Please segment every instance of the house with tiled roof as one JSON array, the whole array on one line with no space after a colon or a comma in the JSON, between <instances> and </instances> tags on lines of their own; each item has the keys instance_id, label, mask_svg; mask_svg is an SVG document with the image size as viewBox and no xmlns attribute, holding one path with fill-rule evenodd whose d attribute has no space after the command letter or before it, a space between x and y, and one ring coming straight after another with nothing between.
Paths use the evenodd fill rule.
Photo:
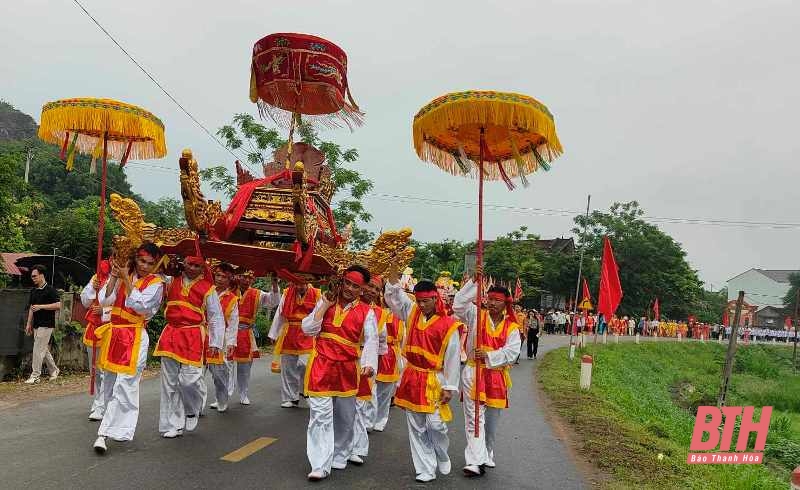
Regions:
<instances>
[{"instance_id":1,"label":"house with tiled roof","mask_svg":"<svg viewBox=\"0 0 800 490\"><path fill-rule=\"evenodd\" d=\"M790 289L790 276L794 273L800 274L800 270L773 270L753 268L735 276L727 281L728 301L736 301L739 291L745 291L745 303L755 308L755 315L754 324L768 328L783 328L783 323L786 313L783 299Z\"/></svg>"}]
</instances>

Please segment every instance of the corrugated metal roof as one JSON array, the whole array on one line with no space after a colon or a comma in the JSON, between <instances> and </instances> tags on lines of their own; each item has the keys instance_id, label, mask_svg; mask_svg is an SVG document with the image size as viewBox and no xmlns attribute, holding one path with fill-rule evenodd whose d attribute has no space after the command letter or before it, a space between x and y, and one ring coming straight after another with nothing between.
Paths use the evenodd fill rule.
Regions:
<instances>
[{"instance_id":1,"label":"corrugated metal roof","mask_svg":"<svg viewBox=\"0 0 800 490\"><path fill-rule=\"evenodd\" d=\"M800 271L796 270L772 270L754 269L776 282L783 283L789 283L789 276L794 273L800 273Z\"/></svg>"},{"instance_id":2,"label":"corrugated metal roof","mask_svg":"<svg viewBox=\"0 0 800 490\"><path fill-rule=\"evenodd\" d=\"M33 255L29 253L0 253L0 267L2 267L4 272L8 274L17 276L22 275L22 271L16 266L15 262L20 258L25 257Z\"/></svg>"}]
</instances>

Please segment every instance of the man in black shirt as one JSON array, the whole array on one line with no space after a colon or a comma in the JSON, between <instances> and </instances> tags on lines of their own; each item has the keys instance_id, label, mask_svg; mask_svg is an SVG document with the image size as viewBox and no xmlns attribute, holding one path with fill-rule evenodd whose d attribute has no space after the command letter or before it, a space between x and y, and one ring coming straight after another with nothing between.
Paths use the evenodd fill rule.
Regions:
<instances>
[{"instance_id":1,"label":"man in black shirt","mask_svg":"<svg viewBox=\"0 0 800 490\"><path fill-rule=\"evenodd\" d=\"M57 379L60 371L56 366L48 347L49 341L55 326L55 313L62 307L57 291L46 282L46 266L36 264L32 267L31 278L36 287L31 291L26 328L26 335L34 335L34 344L32 358L32 372L30 378L24 383L33 384L39 382L43 360L47 365L51 380Z\"/></svg>"}]
</instances>

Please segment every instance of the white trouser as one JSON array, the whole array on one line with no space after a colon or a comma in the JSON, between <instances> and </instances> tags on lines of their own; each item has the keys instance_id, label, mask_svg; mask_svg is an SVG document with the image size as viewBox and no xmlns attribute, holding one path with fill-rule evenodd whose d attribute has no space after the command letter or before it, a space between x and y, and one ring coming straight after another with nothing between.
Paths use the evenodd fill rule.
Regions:
<instances>
[{"instance_id":1,"label":"white trouser","mask_svg":"<svg viewBox=\"0 0 800 490\"><path fill-rule=\"evenodd\" d=\"M221 405L226 405L228 402L232 391L230 383L231 383L231 371L233 362L229 361L226 359L223 364L207 364L207 370L211 373L215 391L215 401Z\"/></svg>"},{"instance_id":2,"label":"white trouser","mask_svg":"<svg viewBox=\"0 0 800 490\"><path fill-rule=\"evenodd\" d=\"M374 428L380 431L384 430L388 422L389 415L391 404L391 400L396 390L397 386L395 382L383 382L377 381L375 389L376 397L376 411Z\"/></svg>"},{"instance_id":3,"label":"white trouser","mask_svg":"<svg viewBox=\"0 0 800 490\"><path fill-rule=\"evenodd\" d=\"M487 463L494 464L494 455L493 451L496 439L496 432L500 414L502 410L497 408L488 407L484 405L480 405L479 421L480 427L480 434L478 438L474 437L475 407L475 403L473 399L465 397L462 404L465 421L465 429L467 441L467 445L465 449L465 461L467 465L482 465Z\"/></svg>"},{"instance_id":4,"label":"white trouser","mask_svg":"<svg viewBox=\"0 0 800 490\"><path fill-rule=\"evenodd\" d=\"M249 396L249 384L252 362L236 362L236 383L240 396L241 400Z\"/></svg>"},{"instance_id":5,"label":"white trouser","mask_svg":"<svg viewBox=\"0 0 800 490\"><path fill-rule=\"evenodd\" d=\"M280 358L281 370L281 398L283 402L292 401L298 401L302 392L306 366L308 355L281 354Z\"/></svg>"},{"instance_id":6,"label":"white trouser","mask_svg":"<svg viewBox=\"0 0 800 490\"><path fill-rule=\"evenodd\" d=\"M352 450L354 430L353 425L356 416L355 397L317 397L313 396L308 399L310 410L307 434L307 454L312 471L322 471L330 473L333 463L342 468L346 465Z\"/></svg>"},{"instance_id":7,"label":"white trouser","mask_svg":"<svg viewBox=\"0 0 800 490\"><path fill-rule=\"evenodd\" d=\"M159 432L163 433L172 430L183 430L185 426L185 418L192 415L198 416L202 407L202 393L203 371L201 367L186 365L168 357L161 356L161 383Z\"/></svg>"},{"instance_id":8,"label":"white trouser","mask_svg":"<svg viewBox=\"0 0 800 490\"><path fill-rule=\"evenodd\" d=\"M438 463L449 461L448 451L449 443L447 424L442 421L438 410L431 414L415 412L406 410L410 446L413 462L417 476L430 477L435 477Z\"/></svg>"},{"instance_id":9,"label":"white trouser","mask_svg":"<svg viewBox=\"0 0 800 490\"><path fill-rule=\"evenodd\" d=\"M139 409L139 389L142 373L146 365L149 343L149 336L143 328L139 350L137 357L136 374L119 374L111 372L105 372L102 386L106 402L104 415L98 430L98 435L112 438L117 441L129 441L133 439L138 419Z\"/></svg>"},{"instance_id":10,"label":"white trouser","mask_svg":"<svg viewBox=\"0 0 800 490\"><path fill-rule=\"evenodd\" d=\"M42 362L46 363L49 375L53 375L58 369L50 352L49 347L49 341L54 328L39 327L34 329L34 343L32 355L32 371L31 378L38 379L41 375Z\"/></svg>"},{"instance_id":11,"label":"white trouser","mask_svg":"<svg viewBox=\"0 0 800 490\"><path fill-rule=\"evenodd\" d=\"M91 416L102 417L105 411L106 401L102 383L103 382L104 372L95 366L94 391L95 392L89 412ZM86 348L90 369L91 371L92 360L94 347L86 346ZM95 357L95 365L99 362L100 350L97 347Z\"/></svg>"},{"instance_id":12,"label":"white trouser","mask_svg":"<svg viewBox=\"0 0 800 490\"><path fill-rule=\"evenodd\" d=\"M353 433L354 431L353 441L352 454L360 456L367 456L369 451L369 445L368 428L370 412L374 413L370 408L372 404L371 401L356 399L356 407L355 420L353 426Z\"/></svg>"}]
</instances>

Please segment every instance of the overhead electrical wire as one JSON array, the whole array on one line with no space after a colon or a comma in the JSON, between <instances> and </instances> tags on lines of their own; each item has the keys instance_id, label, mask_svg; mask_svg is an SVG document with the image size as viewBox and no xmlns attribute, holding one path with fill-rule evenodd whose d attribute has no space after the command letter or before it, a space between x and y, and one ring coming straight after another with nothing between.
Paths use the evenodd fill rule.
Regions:
<instances>
[{"instance_id":1,"label":"overhead electrical wire","mask_svg":"<svg viewBox=\"0 0 800 490\"><path fill-rule=\"evenodd\" d=\"M72 0L92 21L147 77L185 114L213 140L221 147L238 160L242 161L252 169L254 169L247 160L240 157L224 144L194 116L149 72L130 54L98 20L77 0Z\"/></svg>"}]
</instances>

